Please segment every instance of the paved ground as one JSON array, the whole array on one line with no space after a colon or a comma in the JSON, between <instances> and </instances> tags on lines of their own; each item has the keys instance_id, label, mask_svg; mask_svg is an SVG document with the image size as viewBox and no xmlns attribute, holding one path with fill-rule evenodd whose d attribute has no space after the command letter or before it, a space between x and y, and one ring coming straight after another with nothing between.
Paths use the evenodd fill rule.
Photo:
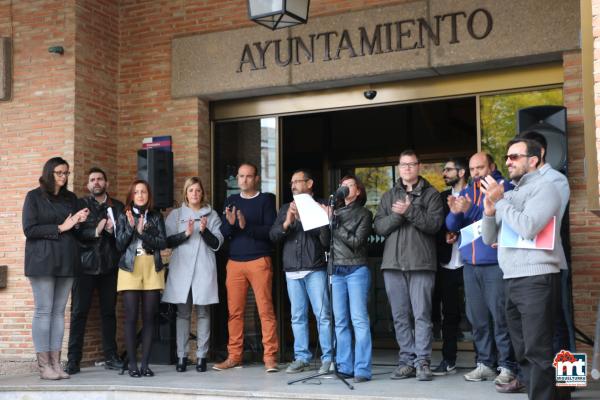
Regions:
<instances>
[{"instance_id":1,"label":"paved ground","mask_svg":"<svg viewBox=\"0 0 600 400\"><path fill-rule=\"evenodd\" d=\"M20 398L53 399L62 399L73 398L76 392L87 398L101 398L95 394L105 391L145 392L144 399L150 399L149 392L177 395L190 395L194 398L208 397L213 398L255 398L352 399L446 399L450 400L479 399L492 400L496 399L513 400L526 399L525 395L505 395L496 393L491 382L466 382L462 376L471 366L472 353L461 351L458 374L444 377L437 377L433 382L419 382L414 379L399 381L389 380L389 374L395 367L387 364L389 357L376 357L377 364L373 368L374 376L372 381L366 383L354 384L355 390L350 390L341 382L331 377L311 380L288 385L288 380L309 374L288 375L282 372L271 374L265 373L262 364L247 365L242 368L219 372L211 370L205 373L197 373L193 368L185 373L177 373L172 366L152 366L156 376L152 378L132 378L127 375L120 376L114 371L105 370L101 367L86 368L69 380L55 381L41 381L36 375L25 375L0 378L0 400ZM573 397L579 399L600 399L600 382L596 382L587 389L576 392Z\"/></svg>"}]
</instances>

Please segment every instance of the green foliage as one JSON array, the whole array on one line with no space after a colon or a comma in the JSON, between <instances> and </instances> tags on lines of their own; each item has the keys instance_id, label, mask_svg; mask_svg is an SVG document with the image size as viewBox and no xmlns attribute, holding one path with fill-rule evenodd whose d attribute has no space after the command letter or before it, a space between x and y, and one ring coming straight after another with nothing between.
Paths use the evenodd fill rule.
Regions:
<instances>
[{"instance_id":1,"label":"green foliage","mask_svg":"<svg viewBox=\"0 0 600 400\"><path fill-rule=\"evenodd\" d=\"M506 153L506 145L516 134L516 116L519 109L533 106L550 105L563 105L563 93L561 88L553 89L522 92L485 96L481 96L480 101L481 136L481 149L491 154L496 162L498 168L504 176L507 176L506 166L504 162L504 156Z\"/></svg>"}]
</instances>

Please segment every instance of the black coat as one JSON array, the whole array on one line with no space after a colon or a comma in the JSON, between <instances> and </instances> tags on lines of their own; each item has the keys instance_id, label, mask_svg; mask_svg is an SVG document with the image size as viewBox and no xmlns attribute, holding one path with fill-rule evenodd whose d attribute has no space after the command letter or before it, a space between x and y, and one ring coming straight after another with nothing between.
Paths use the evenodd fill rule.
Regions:
<instances>
[{"instance_id":1,"label":"black coat","mask_svg":"<svg viewBox=\"0 0 600 400\"><path fill-rule=\"evenodd\" d=\"M140 236L135 228L130 226L125 213L120 213L117 223L117 235L116 242L117 248L122 254L118 264L119 268L132 273L137 249L137 239L141 239L143 249L153 251L155 268L157 272L164 268L160 254L160 250L167 249L166 231L163 217L159 211L148 211L147 220L142 233ZM139 218L134 212L135 227Z\"/></svg>"},{"instance_id":2,"label":"black coat","mask_svg":"<svg viewBox=\"0 0 600 400\"><path fill-rule=\"evenodd\" d=\"M284 232L283 227L290 204L290 202L281 207L275 222L269 233L270 239L274 242L279 242L284 241L283 250L283 268L285 272L314 270L326 267L325 256L325 249L329 247L329 227L327 226L313 229L305 232L300 221L296 220Z\"/></svg>"},{"instance_id":3,"label":"black coat","mask_svg":"<svg viewBox=\"0 0 600 400\"><path fill-rule=\"evenodd\" d=\"M332 253L334 265L367 265L368 255L367 241L372 229L372 212L355 201L350 204L335 211L336 219L333 235L333 248Z\"/></svg>"},{"instance_id":4,"label":"black coat","mask_svg":"<svg viewBox=\"0 0 600 400\"><path fill-rule=\"evenodd\" d=\"M58 227L70 214L74 214L79 210L77 199L74 193L66 190L59 196L45 193L40 187L27 193L23 207L22 220L23 231L26 237L25 252L25 276L41 276L72 277L80 275L81 271L79 245L74 234L75 227L71 230L60 233Z\"/></svg>"},{"instance_id":5,"label":"black coat","mask_svg":"<svg viewBox=\"0 0 600 400\"><path fill-rule=\"evenodd\" d=\"M117 250L115 233L109 233L105 230L96 238L96 229L99 222L103 219L108 217L108 209L110 206L116 223L125 208L122 202L108 196L106 202L102 203L97 202L93 196L87 196L79 200L81 209L87 207L90 211L86 221L79 226L78 237L81 242L81 254L82 272L87 275L95 275L108 274L114 272L117 268L121 253Z\"/></svg>"},{"instance_id":6,"label":"black coat","mask_svg":"<svg viewBox=\"0 0 600 400\"><path fill-rule=\"evenodd\" d=\"M443 223L437 235L437 248L438 264L440 265L449 263L451 259L452 253L452 249L453 245L446 242L446 233L449 232L447 228L445 223ZM440 193L440 195L444 209L444 216L447 216L450 211L447 201L448 197L453 194L451 194L453 190L449 189Z\"/></svg>"}]
</instances>

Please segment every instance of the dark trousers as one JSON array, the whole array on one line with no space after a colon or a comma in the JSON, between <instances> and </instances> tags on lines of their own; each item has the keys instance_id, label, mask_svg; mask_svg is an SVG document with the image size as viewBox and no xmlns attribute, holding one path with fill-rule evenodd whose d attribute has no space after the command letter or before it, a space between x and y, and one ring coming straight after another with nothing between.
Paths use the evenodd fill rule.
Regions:
<instances>
[{"instance_id":1,"label":"dark trousers","mask_svg":"<svg viewBox=\"0 0 600 400\"><path fill-rule=\"evenodd\" d=\"M560 282L560 273L509 279L505 280L506 298L506 318L512 343L521 372L521 376L528 391L528 399L541 399L550 400L559 398L558 391L555 385L555 372L552 363L554 357L553 346L553 339L557 309L559 304Z\"/></svg>"},{"instance_id":2,"label":"dark trousers","mask_svg":"<svg viewBox=\"0 0 600 400\"><path fill-rule=\"evenodd\" d=\"M458 333L461 316L461 307L463 299L460 293L460 289L463 285L463 267L454 270L443 268L439 268L437 272L437 282L441 299L443 320L442 325L442 334L443 340L442 351L443 359L453 364L456 362Z\"/></svg>"},{"instance_id":3,"label":"dark trousers","mask_svg":"<svg viewBox=\"0 0 600 400\"><path fill-rule=\"evenodd\" d=\"M95 288L98 292L102 327L102 346L105 358L108 359L112 356L117 354L117 347L115 338L116 334L116 319L115 310L116 302L117 270L116 272L104 275L83 275L75 280L72 290L72 297L70 331L68 349L68 360L80 363L82 356L82 351L84 342L85 328L89 311L92 303L92 298Z\"/></svg>"},{"instance_id":4,"label":"dark trousers","mask_svg":"<svg viewBox=\"0 0 600 400\"><path fill-rule=\"evenodd\" d=\"M478 363L482 363L491 368L498 366L503 367L515 372L517 366L507 324L505 312L505 284L502 272L497 264L489 265L473 265L465 263L463 270L467 315L472 327L473 337Z\"/></svg>"},{"instance_id":5,"label":"dark trousers","mask_svg":"<svg viewBox=\"0 0 600 400\"><path fill-rule=\"evenodd\" d=\"M561 278L560 293L561 303L558 308L554 340L554 352L557 353L561 350L568 350L575 353L575 332L573 320L573 311L571 306L570 273L569 269L565 269L560 272Z\"/></svg>"}]
</instances>

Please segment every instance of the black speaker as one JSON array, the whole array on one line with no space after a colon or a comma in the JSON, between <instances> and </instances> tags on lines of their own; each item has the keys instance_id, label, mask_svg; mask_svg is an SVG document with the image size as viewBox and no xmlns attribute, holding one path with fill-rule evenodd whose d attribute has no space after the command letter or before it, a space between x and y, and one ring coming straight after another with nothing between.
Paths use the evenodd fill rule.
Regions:
<instances>
[{"instance_id":1,"label":"black speaker","mask_svg":"<svg viewBox=\"0 0 600 400\"><path fill-rule=\"evenodd\" d=\"M517 133L520 134L529 131L537 131L545 137L547 142L546 162L554 168L566 174L567 170L567 119L566 108L562 106L535 106L518 110L517 123Z\"/></svg>"},{"instance_id":2,"label":"black speaker","mask_svg":"<svg viewBox=\"0 0 600 400\"><path fill-rule=\"evenodd\" d=\"M165 151L158 149L143 149L138 151L137 165L138 173L138 178L146 180L150 185L153 195L155 208L160 209L165 209L173 206L173 153L170 151Z\"/></svg>"},{"instance_id":3,"label":"black speaker","mask_svg":"<svg viewBox=\"0 0 600 400\"><path fill-rule=\"evenodd\" d=\"M167 365L171 365L177 362L176 345L176 306L168 303L160 303L159 307L159 311L155 318L155 330L153 334L152 350L150 360L151 364Z\"/></svg>"}]
</instances>

